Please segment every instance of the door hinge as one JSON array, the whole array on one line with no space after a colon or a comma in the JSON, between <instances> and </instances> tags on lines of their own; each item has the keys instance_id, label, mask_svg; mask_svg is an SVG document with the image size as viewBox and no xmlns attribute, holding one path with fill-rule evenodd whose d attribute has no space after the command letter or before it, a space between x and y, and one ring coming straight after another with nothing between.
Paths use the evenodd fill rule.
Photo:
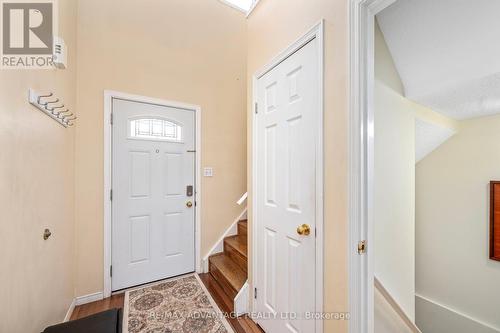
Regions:
<instances>
[{"instance_id":1,"label":"door hinge","mask_svg":"<svg viewBox=\"0 0 500 333\"><path fill-rule=\"evenodd\" d=\"M113 197L113 191L111 188L110 193L110 201L112 201Z\"/></svg>"},{"instance_id":2,"label":"door hinge","mask_svg":"<svg viewBox=\"0 0 500 333\"><path fill-rule=\"evenodd\" d=\"M358 254L361 255L366 253L367 248L366 244L366 240L363 240L358 242Z\"/></svg>"},{"instance_id":3,"label":"door hinge","mask_svg":"<svg viewBox=\"0 0 500 333\"><path fill-rule=\"evenodd\" d=\"M110 267L110 277L112 277L113 270L112 269L112 264Z\"/></svg>"},{"instance_id":4,"label":"door hinge","mask_svg":"<svg viewBox=\"0 0 500 333\"><path fill-rule=\"evenodd\" d=\"M113 125L113 113L111 113L110 118L110 124Z\"/></svg>"},{"instance_id":5,"label":"door hinge","mask_svg":"<svg viewBox=\"0 0 500 333\"><path fill-rule=\"evenodd\" d=\"M257 299L257 288L254 288L254 299Z\"/></svg>"},{"instance_id":6,"label":"door hinge","mask_svg":"<svg viewBox=\"0 0 500 333\"><path fill-rule=\"evenodd\" d=\"M258 103L255 103L255 114L258 114Z\"/></svg>"}]
</instances>

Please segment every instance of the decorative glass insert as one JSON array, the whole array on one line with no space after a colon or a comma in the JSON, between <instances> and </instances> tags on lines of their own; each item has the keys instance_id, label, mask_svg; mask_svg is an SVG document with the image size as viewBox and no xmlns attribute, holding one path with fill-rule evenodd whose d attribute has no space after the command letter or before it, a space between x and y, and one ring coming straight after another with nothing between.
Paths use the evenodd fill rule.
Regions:
<instances>
[{"instance_id":1,"label":"decorative glass insert","mask_svg":"<svg viewBox=\"0 0 500 333\"><path fill-rule=\"evenodd\" d=\"M146 118L141 119L130 120L130 135L132 138L160 140L180 142L182 139L182 126L170 121L162 119Z\"/></svg>"}]
</instances>

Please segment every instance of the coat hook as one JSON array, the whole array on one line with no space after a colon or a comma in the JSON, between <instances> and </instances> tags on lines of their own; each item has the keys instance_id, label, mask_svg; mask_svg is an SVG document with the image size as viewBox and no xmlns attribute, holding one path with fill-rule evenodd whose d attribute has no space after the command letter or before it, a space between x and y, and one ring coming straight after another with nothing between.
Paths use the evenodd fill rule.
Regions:
<instances>
[{"instance_id":1,"label":"coat hook","mask_svg":"<svg viewBox=\"0 0 500 333\"><path fill-rule=\"evenodd\" d=\"M46 240L52 235L51 231L47 228L46 230L45 228L43 235L43 239Z\"/></svg>"},{"instance_id":2,"label":"coat hook","mask_svg":"<svg viewBox=\"0 0 500 333\"><path fill-rule=\"evenodd\" d=\"M63 118L68 116L69 115L64 115L64 114L69 112L69 109L66 109L66 110L54 113L54 112L52 113L60 119L64 119Z\"/></svg>"},{"instance_id":3,"label":"coat hook","mask_svg":"<svg viewBox=\"0 0 500 333\"><path fill-rule=\"evenodd\" d=\"M48 101L44 103L42 103L39 105L46 106L49 104L58 103L59 101L59 100L57 97L55 101Z\"/></svg>"},{"instance_id":4,"label":"coat hook","mask_svg":"<svg viewBox=\"0 0 500 333\"><path fill-rule=\"evenodd\" d=\"M55 109L64 108L65 105L63 104L59 106L50 107L46 106L46 109L51 112L53 112Z\"/></svg>"},{"instance_id":5,"label":"coat hook","mask_svg":"<svg viewBox=\"0 0 500 333\"><path fill-rule=\"evenodd\" d=\"M61 125L67 127L74 125L71 121L76 119L76 115L75 117L68 107L66 107L62 101L53 94L53 92L46 91L45 94L39 93L32 89L29 89L29 98L28 96L29 103L53 119Z\"/></svg>"},{"instance_id":6,"label":"coat hook","mask_svg":"<svg viewBox=\"0 0 500 333\"><path fill-rule=\"evenodd\" d=\"M39 95L37 99L37 103L40 104L40 102L41 98L45 98L52 97L53 95L52 91L51 93L50 93L47 95Z\"/></svg>"}]
</instances>

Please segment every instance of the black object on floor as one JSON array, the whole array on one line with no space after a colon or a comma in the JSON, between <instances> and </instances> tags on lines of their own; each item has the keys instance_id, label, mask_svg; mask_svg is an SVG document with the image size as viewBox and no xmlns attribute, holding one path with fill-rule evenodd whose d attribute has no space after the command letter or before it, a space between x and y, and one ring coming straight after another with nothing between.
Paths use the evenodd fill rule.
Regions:
<instances>
[{"instance_id":1,"label":"black object on floor","mask_svg":"<svg viewBox=\"0 0 500 333\"><path fill-rule=\"evenodd\" d=\"M122 333L122 309L112 309L76 320L63 323L46 328L43 333Z\"/></svg>"}]
</instances>

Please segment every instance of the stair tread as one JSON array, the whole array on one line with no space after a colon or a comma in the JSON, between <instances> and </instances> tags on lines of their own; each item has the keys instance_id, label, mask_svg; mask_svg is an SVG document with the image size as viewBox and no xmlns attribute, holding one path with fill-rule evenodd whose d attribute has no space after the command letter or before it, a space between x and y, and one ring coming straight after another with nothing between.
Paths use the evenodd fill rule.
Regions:
<instances>
[{"instance_id":1,"label":"stair tread","mask_svg":"<svg viewBox=\"0 0 500 333\"><path fill-rule=\"evenodd\" d=\"M209 260L220 272L224 276L231 286L235 291L239 291L247 279L247 275L230 257L223 253L221 253L210 256Z\"/></svg>"},{"instance_id":2,"label":"stair tread","mask_svg":"<svg viewBox=\"0 0 500 333\"><path fill-rule=\"evenodd\" d=\"M223 242L225 242L237 251L243 256L247 259L247 254L248 250L247 245L247 241L246 237L243 237L239 235L235 235L235 236L226 237Z\"/></svg>"}]
</instances>

